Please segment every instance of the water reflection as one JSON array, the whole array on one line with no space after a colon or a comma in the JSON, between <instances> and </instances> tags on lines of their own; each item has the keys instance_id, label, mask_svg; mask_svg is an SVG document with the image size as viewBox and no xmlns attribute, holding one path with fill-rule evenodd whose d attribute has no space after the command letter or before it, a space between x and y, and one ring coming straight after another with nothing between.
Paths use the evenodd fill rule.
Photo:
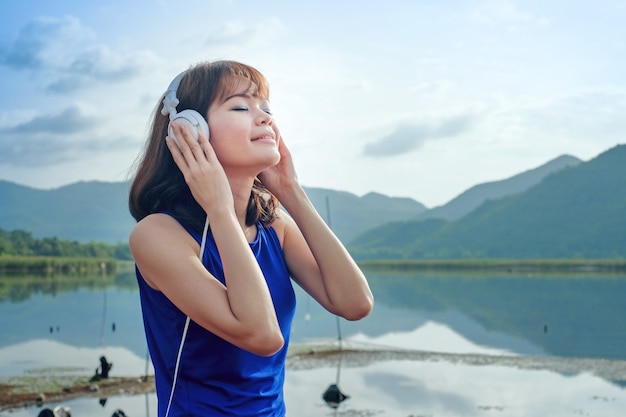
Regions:
<instances>
[{"instance_id":1,"label":"water reflection","mask_svg":"<svg viewBox=\"0 0 626 417\"><path fill-rule=\"evenodd\" d=\"M545 353L558 356L626 359L626 307L622 294L626 293L626 275L578 274L553 274L532 276L508 273L483 275L458 273L442 274L431 273L407 274L391 274L377 273L368 275L368 279L376 288L375 292L377 304L393 305L396 311L405 309L434 317L455 311L479 325L473 329L464 327L462 323L443 322L476 344L506 349L520 353L531 353L518 350L519 346L510 346L495 344L500 342L509 343L512 339L490 340L484 336L504 335L516 338L532 346L538 347ZM476 328L483 334L473 333Z\"/></svg>"},{"instance_id":2,"label":"water reflection","mask_svg":"<svg viewBox=\"0 0 626 417\"><path fill-rule=\"evenodd\" d=\"M626 279L622 276L552 275L548 276L436 274L409 275L370 273L369 278L377 303L372 315L359 322L338 321L297 289L298 305L291 338L294 345L339 344L345 353L355 348L364 352L380 349L422 352L404 361L394 357L367 357L360 361L348 360L343 356L335 356L311 366L289 363L285 390L287 404L292 416L350 415L355 416L464 416L505 415L510 416L563 415L616 416L626 405L621 380L625 380L626 308L622 294L626 293ZM123 275L79 281L38 282L34 280L0 282L0 376L67 374L93 375L102 355L114 363L111 376L137 376L152 372L146 353L139 301L134 277ZM85 398L69 402L73 416L110 416L119 408L130 416L148 417L157 404L154 394L136 396L118 396L107 399ZM323 398L324 391L333 383L350 397L333 408ZM16 417L36 416L40 409L34 407L1 414Z\"/></svg>"},{"instance_id":3,"label":"water reflection","mask_svg":"<svg viewBox=\"0 0 626 417\"><path fill-rule=\"evenodd\" d=\"M467 339L446 325L440 323L429 321L412 331L406 332L400 332L396 331L387 333L376 337L370 337L362 333L360 333L350 338L351 343L366 346L401 348L436 352L459 353L475 353L495 355L510 355L515 353L507 350L490 348L476 344Z\"/></svg>"},{"instance_id":4,"label":"water reflection","mask_svg":"<svg viewBox=\"0 0 626 417\"><path fill-rule=\"evenodd\" d=\"M342 385L349 389L350 399L342 403L335 409L329 408L319 394L321 388L333 379L337 369L331 364L312 367L289 367L285 387L288 415L302 417L336 416L371 416L394 417L421 416L491 416L495 415L518 416L572 416L579 415L605 417L620 417L626 404L626 391L619 387L589 373L564 374L547 369L528 369L496 363L488 365L471 364L455 360L405 360L397 359L381 360L371 357L364 359L358 357L343 363ZM110 398L103 406L94 398L79 399L64 404L72 409L72 416L110 416L117 409L123 409L128 416L150 416L156 402L154 394L137 396L122 396ZM14 410L10 415L14 417L36 416L38 408Z\"/></svg>"},{"instance_id":5,"label":"water reflection","mask_svg":"<svg viewBox=\"0 0 626 417\"><path fill-rule=\"evenodd\" d=\"M527 370L503 366L482 366L444 362L390 360L344 369L343 384L350 389L351 398L339 406L338 415L406 417L411 416L478 416L495 415L518 416L563 416L580 415L609 417L622 415L626 402L625 391L597 377L586 373L569 376L543 370ZM297 409L299 417L310 417L334 414L326 409L321 400L312 404L309 392L312 388L323 384L333 371L332 367L319 369L293 370L288 374L288 410ZM310 408L301 405L310 403Z\"/></svg>"},{"instance_id":6,"label":"water reflection","mask_svg":"<svg viewBox=\"0 0 626 417\"><path fill-rule=\"evenodd\" d=\"M78 347L47 339L38 339L0 348L0 377L8 377L25 374L34 375L66 374L91 376L100 365L100 357L104 356L110 359L113 364L111 375L118 376L139 376L145 373L146 362L144 357L140 357L125 347L119 346L105 346L96 348L84 347ZM152 372L151 366L148 372Z\"/></svg>"}]
</instances>

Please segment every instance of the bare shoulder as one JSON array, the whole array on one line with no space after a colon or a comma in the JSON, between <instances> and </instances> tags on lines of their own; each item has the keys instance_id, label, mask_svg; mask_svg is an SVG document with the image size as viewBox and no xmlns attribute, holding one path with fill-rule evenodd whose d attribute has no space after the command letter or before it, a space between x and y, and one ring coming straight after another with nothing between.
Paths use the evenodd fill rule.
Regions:
<instances>
[{"instance_id":1,"label":"bare shoulder","mask_svg":"<svg viewBox=\"0 0 626 417\"><path fill-rule=\"evenodd\" d=\"M138 222L130 233L129 246L136 263L148 283L155 287L161 272L172 267L167 265L177 264L174 260L197 256L198 244L188 232L171 216L164 214L151 214Z\"/></svg>"},{"instance_id":2,"label":"bare shoulder","mask_svg":"<svg viewBox=\"0 0 626 417\"><path fill-rule=\"evenodd\" d=\"M180 234L181 235L184 230L180 224L172 217L166 214L160 213L155 213L147 216L137 223L132 230L130 234L129 241L131 248L148 243L154 239L165 238L169 240Z\"/></svg>"},{"instance_id":3,"label":"bare shoulder","mask_svg":"<svg viewBox=\"0 0 626 417\"><path fill-rule=\"evenodd\" d=\"M155 213L149 215L145 217L136 224L135 228L140 227L140 228L148 226L152 226L167 225L179 224L173 217L167 214L163 213Z\"/></svg>"},{"instance_id":4,"label":"bare shoulder","mask_svg":"<svg viewBox=\"0 0 626 417\"><path fill-rule=\"evenodd\" d=\"M289 234L295 227L297 230L297 226L293 220L288 213L281 209L280 209L277 217L271 224L271 226L275 231L280 241L282 247L284 244L285 236Z\"/></svg>"}]
</instances>

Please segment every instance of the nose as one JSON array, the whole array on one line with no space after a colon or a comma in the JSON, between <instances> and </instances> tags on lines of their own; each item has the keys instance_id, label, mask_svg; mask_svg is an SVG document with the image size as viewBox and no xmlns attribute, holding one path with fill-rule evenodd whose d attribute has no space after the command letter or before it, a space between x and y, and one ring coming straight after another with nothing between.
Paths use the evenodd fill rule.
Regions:
<instances>
[{"instance_id":1,"label":"nose","mask_svg":"<svg viewBox=\"0 0 626 417\"><path fill-rule=\"evenodd\" d=\"M272 116L266 111L262 109L259 109L259 115L257 119L257 123L260 124L271 124L272 120Z\"/></svg>"}]
</instances>

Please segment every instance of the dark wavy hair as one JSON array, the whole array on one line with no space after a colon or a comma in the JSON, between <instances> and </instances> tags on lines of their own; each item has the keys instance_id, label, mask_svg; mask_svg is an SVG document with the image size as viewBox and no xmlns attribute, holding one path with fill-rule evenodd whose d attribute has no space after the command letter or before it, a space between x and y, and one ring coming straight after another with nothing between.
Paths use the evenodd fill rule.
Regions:
<instances>
[{"instance_id":1,"label":"dark wavy hair","mask_svg":"<svg viewBox=\"0 0 626 417\"><path fill-rule=\"evenodd\" d=\"M160 113L160 101L153 113L150 133L143 151L137 159L135 174L131 184L129 195L129 209L132 216L139 221L150 214L160 212L168 212L200 231L204 224L206 214L202 208L195 200L181 172L175 163L165 141L167 133L169 118ZM250 83L249 91L256 97L269 98L269 86L264 76L253 67L235 61L216 61L196 64L186 71L177 90L178 110L193 109L206 116L210 105L217 100L224 100L240 85L242 78ZM245 223L250 226L258 221L267 226L277 217L278 201L259 180L255 179L248 204Z\"/></svg>"}]
</instances>

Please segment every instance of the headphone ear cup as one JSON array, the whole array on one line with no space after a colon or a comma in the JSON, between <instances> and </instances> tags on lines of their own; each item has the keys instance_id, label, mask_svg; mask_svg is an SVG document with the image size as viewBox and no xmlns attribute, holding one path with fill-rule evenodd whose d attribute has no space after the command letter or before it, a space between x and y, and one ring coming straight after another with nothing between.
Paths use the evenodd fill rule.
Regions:
<instances>
[{"instance_id":1,"label":"headphone ear cup","mask_svg":"<svg viewBox=\"0 0 626 417\"><path fill-rule=\"evenodd\" d=\"M184 110L176 114L170 122L168 126L168 135L174 139L178 145L178 140L175 135L172 128L171 123L175 121L176 123L188 125L190 131L196 140L199 140L198 130L202 132L206 138L209 138L209 130L207 121L196 110Z\"/></svg>"}]
</instances>

